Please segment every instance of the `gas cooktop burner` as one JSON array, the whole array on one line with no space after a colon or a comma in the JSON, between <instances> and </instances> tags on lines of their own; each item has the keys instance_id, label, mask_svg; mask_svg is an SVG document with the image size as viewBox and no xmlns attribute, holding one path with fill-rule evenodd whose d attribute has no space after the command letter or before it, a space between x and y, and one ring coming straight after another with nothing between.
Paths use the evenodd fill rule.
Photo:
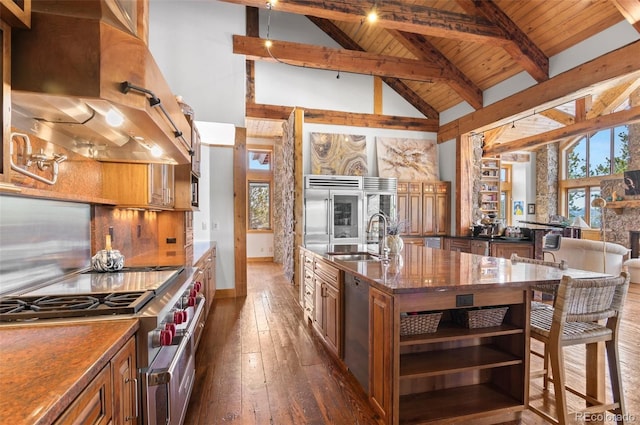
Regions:
<instances>
[{"instance_id":1,"label":"gas cooktop burner","mask_svg":"<svg viewBox=\"0 0 640 425\"><path fill-rule=\"evenodd\" d=\"M155 295L153 291L141 291L137 292L82 295L63 295L32 297L27 296L17 297L11 297L0 299L0 322L32 320L42 318L51 318L74 317L125 314L133 314L140 310Z\"/></svg>"}]
</instances>

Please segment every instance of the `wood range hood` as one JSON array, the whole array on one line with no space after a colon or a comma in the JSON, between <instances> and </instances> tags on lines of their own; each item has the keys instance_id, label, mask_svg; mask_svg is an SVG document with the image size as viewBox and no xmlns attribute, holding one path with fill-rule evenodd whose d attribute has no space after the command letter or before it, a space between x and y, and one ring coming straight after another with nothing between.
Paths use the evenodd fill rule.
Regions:
<instances>
[{"instance_id":1,"label":"wood range hood","mask_svg":"<svg viewBox=\"0 0 640 425\"><path fill-rule=\"evenodd\" d=\"M94 159L106 161L161 162L185 164L190 162L191 128L178 103L163 77L146 44L122 18L121 10L109 1L90 0L86 1L33 1L31 30L16 30L12 35L12 121L15 128ZM125 118L120 126L114 127L107 122L107 115ZM161 156L151 150L155 145L162 150Z\"/></svg>"}]
</instances>

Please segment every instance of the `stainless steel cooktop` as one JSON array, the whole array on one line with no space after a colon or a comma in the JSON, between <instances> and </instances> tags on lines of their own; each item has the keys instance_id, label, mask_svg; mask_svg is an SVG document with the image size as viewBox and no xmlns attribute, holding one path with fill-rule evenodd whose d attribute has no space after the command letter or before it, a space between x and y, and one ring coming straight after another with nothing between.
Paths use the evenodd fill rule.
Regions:
<instances>
[{"instance_id":1,"label":"stainless steel cooktop","mask_svg":"<svg viewBox=\"0 0 640 425\"><path fill-rule=\"evenodd\" d=\"M75 275L55 283L52 283L38 289L20 294L22 296L60 295L75 294L85 294L126 292L159 291L162 285L171 281L173 277L179 273L179 268L173 270L151 271L128 271L105 273L87 273Z\"/></svg>"}]
</instances>

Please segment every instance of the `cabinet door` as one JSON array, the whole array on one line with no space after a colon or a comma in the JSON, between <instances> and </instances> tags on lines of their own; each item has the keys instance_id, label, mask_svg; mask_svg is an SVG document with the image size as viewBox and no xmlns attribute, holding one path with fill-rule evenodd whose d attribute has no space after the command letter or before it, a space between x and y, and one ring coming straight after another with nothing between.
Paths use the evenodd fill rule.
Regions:
<instances>
[{"instance_id":1,"label":"cabinet door","mask_svg":"<svg viewBox=\"0 0 640 425\"><path fill-rule=\"evenodd\" d=\"M423 194L422 213L422 229L423 235L428 236L437 235L437 208L435 194L429 193Z\"/></svg>"},{"instance_id":2,"label":"cabinet door","mask_svg":"<svg viewBox=\"0 0 640 425\"><path fill-rule=\"evenodd\" d=\"M398 220L404 222L409 223L409 205L408 203L409 195L405 193L400 195L400 192L397 196L397 202ZM407 235L406 230L402 235Z\"/></svg>"},{"instance_id":3,"label":"cabinet door","mask_svg":"<svg viewBox=\"0 0 640 425\"><path fill-rule=\"evenodd\" d=\"M106 425L111 423L112 415L112 403L111 368L109 364L102 369L102 370L78 396L58 420L54 421L54 425L79 424Z\"/></svg>"},{"instance_id":4,"label":"cabinet door","mask_svg":"<svg viewBox=\"0 0 640 425\"><path fill-rule=\"evenodd\" d=\"M314 285L315 299L313 311L313 324L317 331L322 335L324 335L324 308L323 310L324 302L324 285L321 278L315 277L313 279Z\"/></svg>"},{"instance_id":5,"label":"cabinet door","mask_svg":"<svg viewBox=\"0 0 640 425\"><path fill-rule=\"evenodd\" d=\"M448 234L450 230L450 206L449 199L450 199L448 194L437 194L435 200L435 213L434 217L435 227L434 231L435 235L443 236Z\"/></svg>"},{"instance_id":6,"label":"cabinet door","mask_svg":"<svg viewBox=\"0 0 640 425\"><path fill-rule=\"evenodd\" d=\"M392 331L394 327L393 320L393 302L390 296L370 287L369 298L370 342L370 363L369 367L370 373L369 387L370 391L370 400L374 408L381 417L384 423L389 423L391 417L393 378L392 380L393 356L393 348L395 344Z\"/></svg>"},{"instance_id":7,"label":"cabinet door","mask_svg":"<svg viewBox=\"0 0 640 425\"><path fill-rule=\"evenodd\" d=\"M422 194L419 192L416 193L414 192L408 194L409 225L409 229L407 235L417 236L422 235Z\"/></svg>"},{"instance_id":8,"label":"cabinet door","mask_svg":"<svg viewBox=\"0 0 640 425\"><path fill-rule=\"evenodd\" d=\"M149 204L166 207L170 207L174 205L174 195L173 190L175 181L174 176L174 169L173 165L165 164L149 164Z\"/></svg>"},{"instance_id":9,"label":"cabinet door","mask_svg":"<svg viewBox=\"0 0 640 425\"><path fill-rule=\"evenodd\" d=\"M340 357L341 352L340 331L341 327L340 312L340 298L339 291L331 285L326 284L325 287L325 314L325 326L324 328L325 332L324 337L329 347Z\"/></svg>"},{"instance_id":10,"label":"cabinet door","mask_svg":"<svg viewBox=\"0 0 640 425\"><path fill-rule=\"evenodd\" d=\"M475 241L475 240L470 242L470 252L473 254L487 256L489 255L489 243L484 241Z\"/></svg>"},{"instance_id":11,"label":"cabinet door","mask_svg":"<svg viewBox=\"0 0 640 425\"><path fill-rule=\"evenodd\" d=\"M114 357L112 361L113 403L113 425L135 424L139 423L138 414L137 380L136 379L137 373L135 351L135 339L130 339L126 344Z\"/></svg>"}]
</instances>

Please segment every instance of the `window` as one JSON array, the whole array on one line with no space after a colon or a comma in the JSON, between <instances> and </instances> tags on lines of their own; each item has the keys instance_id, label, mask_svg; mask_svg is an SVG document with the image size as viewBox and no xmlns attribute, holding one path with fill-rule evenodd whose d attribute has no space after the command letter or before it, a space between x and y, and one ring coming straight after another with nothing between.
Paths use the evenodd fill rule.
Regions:
<instances>
[{"instance_id":1,"label":"window","mask_svg":"<svg viewBox=\"0 0 640 425\"><path fill-rule=\"evenodd\" d=\"M248 210L247 217L247 232L272 231L272 151L271 147L261 147L248 147L247 152L247 206Z\"/></svg>"},{"instance_id":2,"label":"window","mask_svg":"<svg viewBox=\"0 0 640 425\"><path fill-rule=\"evenodd\" d=\"M500 171L500 211L499 218L504 220L504 225L512 225L512 219L511 201L512 185L512 165L502 163Z\"/></svg>"},{"instance_id":3,"label":"window","mask_svg":"<svg viewBox=\"0 0 640 425\"><path fill-rule=\"evenodd\" d=\"M629 158L628 135L628 125L601 130L582 137L566 150L565 173L567 178L560 183L564 187L565 205L565 214L571 222L575 217L580 217L592 227L598 229L601 225L601 209L591 207L591 201L600 196L600 181L603 176L621 174L628 168Z\"/></svg>"},{"instance_id":4,"label":"window","mask_svg":"<svg viewBox=\"0 0 640 425\"><path fill-rule=\"evenodd\" d=\"M628 126L620 126L599 131L581 138L567 150L566 161L567 178L572 179L619 174L623 173L627 168L629 160L628 137Z\"/></svg>"},{"instance_id":5,"label":"window","mask_svg":"<svg viewBox=\"0 0 640 425\"><path fill-rule=\"evenodd\" d=\"M271 186L269 182L250 181L248 191L249 203L249 213L248 217L250 230L267 230L271 229L271 207Z\"/></svg>"}]
</instances>

